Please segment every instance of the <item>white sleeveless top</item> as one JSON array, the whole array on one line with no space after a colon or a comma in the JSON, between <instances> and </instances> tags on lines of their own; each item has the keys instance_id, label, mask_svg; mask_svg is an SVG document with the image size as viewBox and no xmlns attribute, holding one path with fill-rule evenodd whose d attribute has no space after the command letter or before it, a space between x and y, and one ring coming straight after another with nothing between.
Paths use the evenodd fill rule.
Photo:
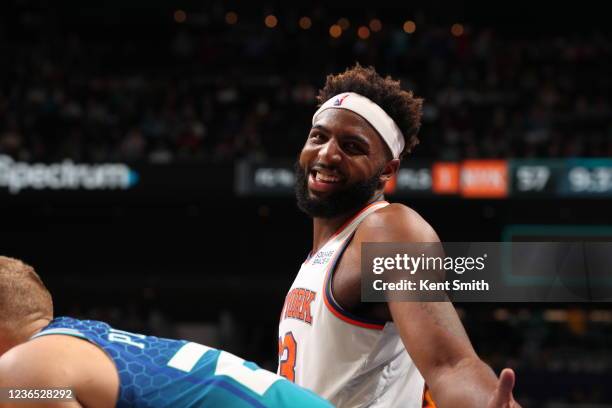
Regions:
<instances>
[{"instance_id":1,"label":"white sleeveless top","mask_svg":"<svg viewBox=\"0 0 612 408\"><path fill-rule=\"evenodd\" d=\"M332 275L337 263L359 224L370 214L386 206L388 202L378 201L366 207L350 220L316 253L309 257L303 264L286 298L279 326L279 373L299 385L309 389L329 400L338 407L421 408L424 380L406 351L395 325L391 322L366 321L347 312L334 300L331 289Z\"/></svg>"}]
</instances>

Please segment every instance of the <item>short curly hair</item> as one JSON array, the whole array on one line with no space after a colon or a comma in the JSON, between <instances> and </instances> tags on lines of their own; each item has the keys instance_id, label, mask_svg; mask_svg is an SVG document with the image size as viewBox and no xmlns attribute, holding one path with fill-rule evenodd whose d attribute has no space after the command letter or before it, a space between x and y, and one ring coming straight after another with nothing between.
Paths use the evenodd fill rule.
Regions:
<instances>
[{"instance_id":1,"label":"short curly hair","mask_svg":"<svg viewBox=\"0 0 612 408\"><path fill-rule=\"evenodd\" d=\"M414 96L412 91L401 89L399 80L395 80L389 76L385 77L380 76L373 67L364 67L357 63L354 67L348 68L342 73L328 75L324 87L320 89L317 98L319 106L329 99L338 94L346 92L354 92L366 97L378 105L395 121L405 138L405 146L399 157L403 157L413 149L419 142L417 135L421 125L423 99Z\"/></svg>"}]
</instances>

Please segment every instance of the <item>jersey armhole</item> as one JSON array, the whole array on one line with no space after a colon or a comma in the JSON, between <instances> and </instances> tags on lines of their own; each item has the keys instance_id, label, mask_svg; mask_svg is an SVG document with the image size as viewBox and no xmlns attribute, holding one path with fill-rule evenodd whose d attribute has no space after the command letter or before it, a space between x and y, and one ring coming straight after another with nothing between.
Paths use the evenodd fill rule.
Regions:
<instances>
[{"instance_id":1,"label":"jersey armhole","mask_svg":"<svg viewBox=\"0 0 612 408\"><path fill-rule=\"evenodd\" d=\"M44 330L32 336L30 339L33 339L49 335L63 335L80 338L94 344L93 342L78 330L69 328L54 328L50 329Z\"/></svg>"},{"instance_id":2,"label":"jersey armhole","mask_svg":"<svg viewBox=\"0 0 612 408\"><path fill-rule=\"evenodd\" d=\"M349 324L369 329L379 330L383 330L387 322L381 320L362 317L352 313L341 306L335 299L333 295L333 290L332 286L334 273L337 265L343 254L355 235L353 231L342 244L342 247L338 250L337 254L331 262L325 275L323 292L324 302L332 314Z\"/></svg>"},{"instance_id":3,"label":"jersey armhole","mask_svg":"<svg viewBox=\"0 0 612 408\"><path fill-rule=\"evenodd\" d=\"M99 344L96 343L79 331L75 329L65 328L53 328L51 329L45 330L38 333L31 337L30 340L50 335L60 335L72 337L77 338L83 340L92 345L105 354L105 355L110 361L114 366L117 373L117 377L119 380L119 387L117 391L117 403L119 403L122 393L122 387L123 389L120 373L116 363L112 356Z\"/></svg>"}]
</instances>

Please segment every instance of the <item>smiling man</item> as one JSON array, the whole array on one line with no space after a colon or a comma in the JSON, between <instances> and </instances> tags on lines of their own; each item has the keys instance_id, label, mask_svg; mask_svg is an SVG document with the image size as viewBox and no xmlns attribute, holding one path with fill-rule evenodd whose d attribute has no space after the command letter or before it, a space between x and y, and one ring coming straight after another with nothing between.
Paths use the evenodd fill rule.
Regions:
<instances>
[{"instance_id":1,"label":"smiling man","mask_svg":"<svg viewBox=\"0 0 612 408\"><path fill-rule=\"evenodd\" d=\"M401 158L418 143L422 101L411 92L400 89L399 81L380 77L374 69L356 66L343 73L329 76L318 98L321 105L313 116L312 127L296 165L296 194L299 207L313 219L313 242L310 254L303 264L286 298L279 327L279 374L327 398L339 407L421 407L424 383L428 384L438 407L520 407L513 399L514 373L506 368L498 379L491 369L478 358L451 303L413 302L362 303L360 296L360 251L362 242L439 242L438 237L430 225L413 210L401 204L386 202L383 197L384 186L398 171Z\"/></svg>"}]
</instances>

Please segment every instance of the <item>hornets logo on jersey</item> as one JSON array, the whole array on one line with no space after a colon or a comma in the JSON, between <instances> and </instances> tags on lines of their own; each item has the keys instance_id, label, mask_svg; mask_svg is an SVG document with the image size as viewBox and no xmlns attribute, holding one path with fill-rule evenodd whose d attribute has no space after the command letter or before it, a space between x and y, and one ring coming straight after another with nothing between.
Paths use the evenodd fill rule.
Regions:
<instances>
[{"instance_id":1,"label":"hornets logo on jersey","mask_svg":"<svg viewBox=\"0 0 612 408\"><path fill-rule=\"evenodd\" d=\"M147 336L114 329L104 322L81 320L65 317L54 320L34 337L49 335L66 335L78 337L97 345L109 355L117 369L120 381L120 390L117 407L216 407L231 408L254 407L332 407L329 403L307 390L301 388L278 376L232 354L196 343Z\"/></svg>"}]
</instances>

